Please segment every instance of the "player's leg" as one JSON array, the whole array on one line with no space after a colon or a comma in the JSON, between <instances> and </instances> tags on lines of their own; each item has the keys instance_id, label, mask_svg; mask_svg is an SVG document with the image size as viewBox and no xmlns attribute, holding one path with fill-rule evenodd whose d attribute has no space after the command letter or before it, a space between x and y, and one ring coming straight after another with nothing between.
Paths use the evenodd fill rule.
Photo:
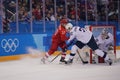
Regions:
<instances>
[{"instance_id":1,"label":"player's leg","mask_svg":"<svg viewBox=\"0 0 120 80\"><path fill-rule=\"evenodd\" d=\"M69 56L69 59L65 61L65 64L69 64L73 62L73 59L75 55L77 52L78 47L75 45L74 44L71 48L71 52Z\"/></svg>"},{"instance_id":2,"label":"player's leg","mask_svg":"<svg viewBox=\"0 0 120 80\"><path fill-rule=\"evenodd\" d=\"M76 54L78 49L81 49L86 45L82 43L83 42L78 41L75 43L76 44L71 47L71 52L69 58L65 63L66 64L72 63L73 61L73 59L75 55Z\"/></svg>"},{"instance_id":3,"label":"player's leg","mask_svg":"<svg viewBox=\"0 0 120 80\"><path fill-rule=\"evenodd\" d=\"M108 55L110 58L110 60L111 58L113 62L116 62L116 59L113 46L111 44L109 47L108 45L108 50L106 51Z\"/></svg>"},{"instance_id":4,"label":"player's leg","mask_svg":"<svg viewBox=\"0 0 120 80\"><path fill-rule=\"evenodd\" d=\"M66 52L62 51L60 61L60 63L65 62Z\"/></svg>"},{"instance_id":5,"label":"player's leg","mask_svg":"<svg viewBox=\"0 0 120 80\"><path fill-rule=\"evenodd\" d=\"M75 60L77 57L77 60L81 60L83 64L84 62L88 63L89 55L89 47L88 46L84 46L82 49L78 49L78 53L77 51L78 55L79 56L76 56Z\"/></svg>"},{"instance_id":6,"label":"player's leg","mask_svg":"<svg viewBox=\"0 0 120 80\"><path fill-rule=\"evenodd\" d=\"M103 57L106 62L109 63L110 66L112 64L112 62L108 56L106 52L105 54L102 50L99 49L97 43L95 41L94 37L92 35L91 40L86 44L94 51L96 52L94 53L101 57Z\"/></svg>"},{"instance_id":7,"label":"player's leg","mask_svg":"<svg viewBox=\"0 0 120 80\"><path fill-rule=\"evenodd\" d=\"M66 53L67 49L67 46L65 42L61 42L63 43L59 43L61 44L59 45L62 50L61 56L60 63L63 62L65 62Z\"/></svg>"},{"instance_id":8,"label":"player's leg","mask_svg":"<svg viewBox=\"0 0 120 80\"><path fill-rule=\"evenodd\" d=\"M45 62L48 58L48 57L54 53L57 49L58 47L58 43L53 41L50 48L48 52L46 52L44 56L41 60L44 64Z\"/></svg>"}]
</instances>

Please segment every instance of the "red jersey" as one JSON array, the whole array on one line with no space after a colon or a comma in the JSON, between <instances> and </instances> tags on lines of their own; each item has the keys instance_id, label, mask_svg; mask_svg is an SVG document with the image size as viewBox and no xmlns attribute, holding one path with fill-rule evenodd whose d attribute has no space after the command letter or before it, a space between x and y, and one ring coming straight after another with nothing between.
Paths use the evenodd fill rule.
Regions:
<instances>
[{"instance_id":1,"label":"red jersey","mask_svg":"<svg viewBox=\"0 0 120 80\"><path fill-rule=\"evenodd\" d=\"M60 25L57 30L52 37L53 40L60 42L65 41L69 39L70 38L66 36L67 31L66 30L63 26Z\"/></svg>"}]
</instances>

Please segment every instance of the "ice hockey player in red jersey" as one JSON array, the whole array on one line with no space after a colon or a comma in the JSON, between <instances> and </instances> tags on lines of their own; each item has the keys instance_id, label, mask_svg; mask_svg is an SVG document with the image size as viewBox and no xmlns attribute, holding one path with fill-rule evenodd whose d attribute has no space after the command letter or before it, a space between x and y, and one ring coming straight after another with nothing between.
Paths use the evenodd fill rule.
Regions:
<instances>
[{"instance_id":1,"label":"ice hockey player in red jersey","mask_svg":"<svg viewBox=\"0 0 120 80\"><path fill-rule=\"evenodd\" d=\"M53 33L52 39L52 43L50 48L48 52L45 53L45 55L41 60L44 64L46 60L46 59L55 52L58 48L59 46L62 50L60 62L64 62L64 61L66 54L67 53L65 53L67 49L66 44L66 42L65 41L69 39L69 36L65 35L67 34L66 28L65 30L65 27L68 22L68 20L66 19L62 19L60 22L60 24L58 28L54 34Z\"/></svg>"}]
</instances>

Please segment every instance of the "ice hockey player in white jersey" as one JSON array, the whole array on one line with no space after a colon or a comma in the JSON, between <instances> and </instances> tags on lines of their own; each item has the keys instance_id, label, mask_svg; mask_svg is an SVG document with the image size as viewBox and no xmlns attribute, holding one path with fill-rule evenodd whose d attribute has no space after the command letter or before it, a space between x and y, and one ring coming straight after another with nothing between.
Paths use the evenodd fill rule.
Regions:
<instances>
[{"instance_id":1,"label":"ice hockey player in white jersey","mask_svg":"<svg viewBox=\"0 0 120 80\"><path fill-rule=\"evenodd\" d=\"M109 56L112 60L113 62L115 59L115 55L113 50L115 50L113 48L114 44L114 40L112 39L114 39L112 34L106 29L101 30L103 31L98 35L99 36L95 38L96 41L99 48L100 49L108 54ZM96 57L98 56L93 56Z\"/></svg>"},{"instance_id":2,"label":"ice hockey player in white jersey","mask_svg":"<svg viewBox=\"0 0 120 80\"><path fill-rule=\"evenodd\" d=\"M109 32L107 31L109 30L103 29L99 36L96 38L96 41L98 45L99 49L104 50L102 51L107 52L113 45L114 47L113 43L114 45L113 41L114 42L113 38L114 39L112 34Z\"/></svg>"},{"instance_id":3,"label":"ice hockey player in white jersey","mask_svg":"<svg viewBox=\"0 0 120 80\"><path fill-rule=\"evenodd\" d=\"M66 64L72 63L73 61L73 59L75 55L76 54L78 49L82 49L83 47L87 45L88 46L94 51L95 51L95 55L96 54L99 56L104 58L106 63L109 63L107 64L112 65L112 61L108 56L108 55L98 48L98 46L93 36L92 32L84 28L78 27L80 26L76 26L72 27L74 26L70 23L69 22L66 26L67 31L70 33L70 37L67 43L68 43L68 47L70 43L71 44L75 38L76 40L75 44L71 47L71 52L69 58L65 63Z\"/></svg>"}]
</instances>

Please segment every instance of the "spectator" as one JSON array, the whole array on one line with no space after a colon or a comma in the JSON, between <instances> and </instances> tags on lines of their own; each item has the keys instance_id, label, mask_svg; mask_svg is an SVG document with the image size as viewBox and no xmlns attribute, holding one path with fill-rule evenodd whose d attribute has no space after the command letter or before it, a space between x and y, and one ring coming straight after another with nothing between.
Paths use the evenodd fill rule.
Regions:
<instances>
[{"instance_id":1,"label":"spectator","mask_svg":"<svg viewBox=\"0 0 120 80\"><path fill-rule=\"evenodd\" d=\"M30 16L27 11L25 11L22 17L21 21L25 21L30 22Z\"/></svg>"},{"instance_id":2,"label":"spectator","mask_svg":"<svg viewBox=\"0 0 120 80\"><path fill-rule=\"evenodd\" d=\"M42 19L42 15L41 10L39 5L37 5L35 9L34 8L32 13L35 18L35 20L41 20Z\"/></svg>"}]
</instances>

